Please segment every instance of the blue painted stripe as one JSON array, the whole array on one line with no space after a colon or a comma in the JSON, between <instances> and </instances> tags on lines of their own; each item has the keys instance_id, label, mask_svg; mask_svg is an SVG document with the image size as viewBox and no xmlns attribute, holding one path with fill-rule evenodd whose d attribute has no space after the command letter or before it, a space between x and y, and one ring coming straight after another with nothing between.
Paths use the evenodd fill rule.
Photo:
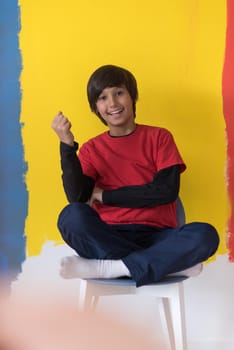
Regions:
<instances>
[{"instance_id":1,"label":"blue painted stripe","mask_svg":"<svg viewBox=\"0 0 234 350\"><path fill-rule=\"evenodd\" d=\"M25 237L24 233L25 221L28 209L28 195L24 179L24 175L27 169L24 159L20 120L21 92L19 78L22 67L21 62L21 56L19 48L18 36L20 29L20 11L17 0L1 0L0 3L0 272L6 272L6 268L13 273L14 277L21 269L21 264L25 258Z\"/></svg>"}]
</instances>

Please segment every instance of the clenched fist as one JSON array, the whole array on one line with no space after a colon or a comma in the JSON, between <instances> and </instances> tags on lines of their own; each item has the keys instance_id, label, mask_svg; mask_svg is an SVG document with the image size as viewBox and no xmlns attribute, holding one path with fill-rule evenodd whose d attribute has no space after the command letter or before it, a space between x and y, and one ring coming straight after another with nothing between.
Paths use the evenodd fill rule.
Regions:
<instances>
[{"instance_id":1,"label":"clenched fist","mask_svg":"<svg viewBox=\"0 0 234 350\"><path fill-rule=\"evenodd\" d=\"M58 136L61 142L65 143L71 146L75 145L74 144L74 136L71 131L71 122L64 116L62 112L59 112L55 117L52 122L51 126L52 128Z\"/></svg>"}]
</instances>

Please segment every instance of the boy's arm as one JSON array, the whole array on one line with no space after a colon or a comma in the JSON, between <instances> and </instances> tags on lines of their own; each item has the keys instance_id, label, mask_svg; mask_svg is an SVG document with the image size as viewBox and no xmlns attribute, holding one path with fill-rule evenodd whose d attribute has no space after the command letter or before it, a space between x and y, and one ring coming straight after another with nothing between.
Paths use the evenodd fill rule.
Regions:
<instances>
[{"instance_id":1,"label":"boy's arm","mask_svg":"<svg viewBox=\"0 0 234 350\"><path fill-rule=\"evenodd\" d=\"M114 190L107 190L103 191L102 196L102 200L103 204L114 206L132 208L149 207L166 204L175 201L178 196L180 183L180 165L175 165L170 167L169 167L162 170L157 173L154 178L153 181L144 185L131 186L127 186Z\"/></svg>"},{"instance_id":2,"label":"boy's arm","mask_svg":"<svg viewBox=\"0 0 234 350\"><path fill-rule=\"evenodd\" d=\"M60 154L61 158L62 178L64 190L67 198L69 202L87 202L91 195L94 187L94 180L90 177L83 174L81 165L79 160L77 156L78 145L75 141L73 147L67 144L60 141Z\"/></svg>"},{"instance_id":3,"label":"boy's arm","mask_svg":"<svg viewBox=\"0 0 234 350\"><path fill-rule=\"evenodd\" d=\"M62 175L63 185L67 198L69 202L85 202L89 199L94 187L94 183L93 179L84 175L78 158L76 153L78 148L78 144L74 140L74 136L71 130L71 123L68 118L64 116L62 112L59 112L54 118L52 122L51 126L57 135L60 141L60 148Z\"/></svg>"}]
</instances>

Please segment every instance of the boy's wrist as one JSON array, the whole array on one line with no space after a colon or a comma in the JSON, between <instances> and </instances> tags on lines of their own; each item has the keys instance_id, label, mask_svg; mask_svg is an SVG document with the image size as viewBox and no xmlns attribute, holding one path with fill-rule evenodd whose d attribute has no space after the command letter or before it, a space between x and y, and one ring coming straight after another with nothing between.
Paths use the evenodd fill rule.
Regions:
<instances>
[{"instance_id":1,"label":"boy's wrist","mask_svg":"<svg viewBox=\"0 0 234 350\"><path fill-rule=\"evenodd\" d=\"M72 145L62 141L60 141L60 147L64 149L73 149L78 150L78 146L79 146L77 142L75 140Z\"/></svg>"}]
</instances>

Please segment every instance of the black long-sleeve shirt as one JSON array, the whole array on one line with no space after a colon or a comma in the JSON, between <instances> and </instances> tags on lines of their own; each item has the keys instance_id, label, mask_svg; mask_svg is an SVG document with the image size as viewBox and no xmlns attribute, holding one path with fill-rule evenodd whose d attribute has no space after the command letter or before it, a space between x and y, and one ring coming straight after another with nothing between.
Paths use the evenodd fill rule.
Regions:
<instances>
[{"instance_id":1,"label":"black long-sleeve shirt","mask_svg":"<svg viewBox=\"0 0 234 350\"><path fill-rule=\"evenodd\" d=\"M153 177L152 181L143 185L136 185L126 186L112 190L103 190L103 204L120 207L133 208L150 207L170 203L176 200L179 191L180 181L180 165L174 165L160 171ZM91 196L95 183L94 179L84 174L83 173L81 164L77 155L78 145L76 142L73 147L61 142L60 147L61 162L63 186L68 200L70 202L86 202Z\"/></svg>"}]
</instances>

